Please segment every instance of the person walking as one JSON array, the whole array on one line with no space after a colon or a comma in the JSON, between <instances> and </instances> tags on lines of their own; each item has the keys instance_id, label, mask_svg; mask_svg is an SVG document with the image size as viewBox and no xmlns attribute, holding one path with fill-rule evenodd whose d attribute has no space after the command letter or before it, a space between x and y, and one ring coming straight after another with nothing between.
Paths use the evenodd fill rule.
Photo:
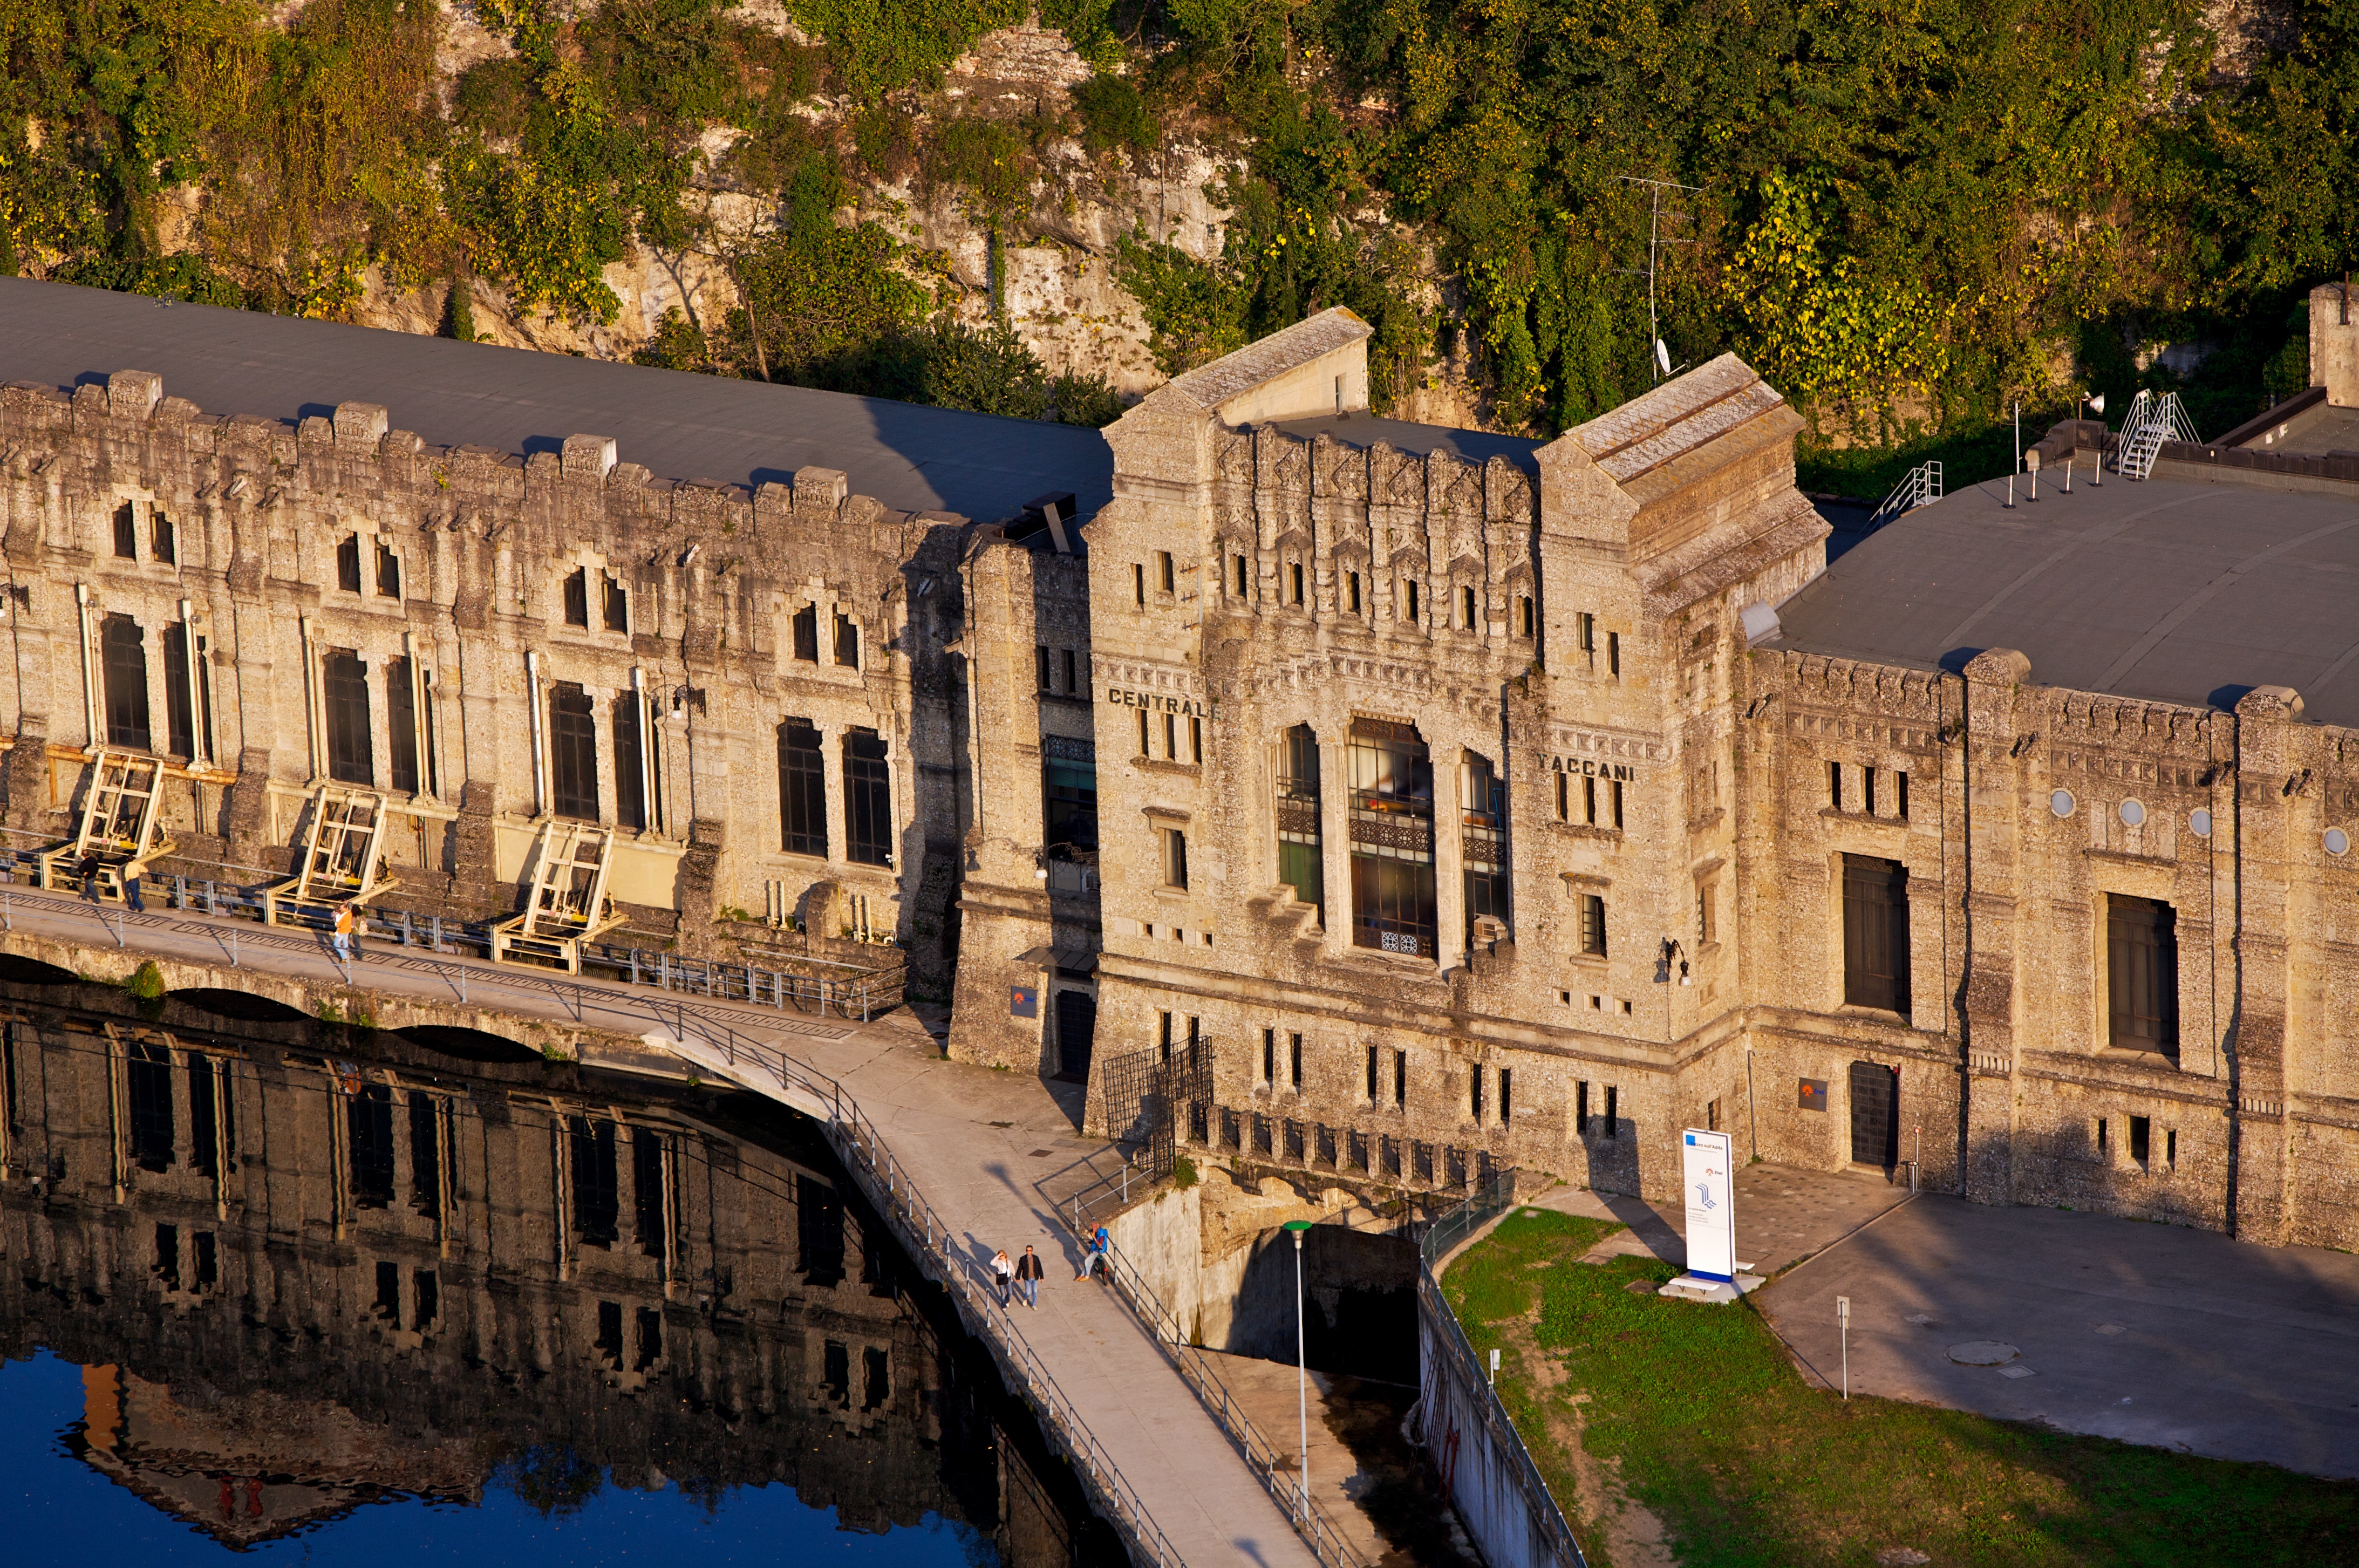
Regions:
<instances>
[{"instance_id":1,"label":"person walking","mask_svg":"<svg viewBox=\"0 0 2359 1568\"><path fill-rule=\"evenodd\" d=\"M142 885L145 870L144 861L135 858L125 863L120 873L126 906L133 912L145 912Z\"/></svg>"},{"instance_id":2,"label":"person walking","mask_svg":"<svg viewBox=\"0 0 2359 1568\"><path fill-rule=\"evenodd\" d=\"M356 924L351 904L339 904L332 929L333 942L336 951L346 963L354 962L353 934Z\"/></svg>"},{"instance_id":3,"label":"person walking","mask_svg":"<svg viewBox=\"0 0 2359 1568\"><path fill-rule=\"evenodd\" d=\"M99 858L94 853L85 853L77 867L81 880L80 898L97 906L101 901L98 889Z\"/></svg>"},{"instance_id":4,"label":"person walking","mask_svg":"<svg viewBox=\"0 0 2359 1568\"><path fill-rule=\"evenodd\" d=\"M998 1292L1000 1304L1004 1309L1009 1307L1013 1276L1013 1267L1006 1251L1002 1249L995 1254L988 1266Z\"/></svg>"},{"instance_id":5,"label":"person walking","mask_svg":"<svg viewBox=\"0 0 2359 1568\"><path fill-rule=\"evenodd\" d=\"M1032 1246L1027 1245L1022 1259L1017 1260L1015 1276L1022 1287L1028 1306L1037 1311L1038 1285L1045 1274L1043 1263Z\"/></svg>"}]
</instances>

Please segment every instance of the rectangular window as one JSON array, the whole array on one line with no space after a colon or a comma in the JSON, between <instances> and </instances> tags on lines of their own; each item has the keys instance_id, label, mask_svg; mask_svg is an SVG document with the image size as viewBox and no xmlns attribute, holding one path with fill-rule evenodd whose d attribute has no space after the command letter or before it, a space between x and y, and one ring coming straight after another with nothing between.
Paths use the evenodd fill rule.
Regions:
<instances>
[{"instance_id":1,"label":"rectangular window","mask_svg":"<svg viewBox=\"0 0 2359 1568\"><path fill-rule=\"evenodd\" d=\"M1584 812L1584 821L1591 825L1597 824L1599 818L1597 790L1597 780L1593 777L1584 777L1582 780Z\"/></svg>"},{"instance_id":2,"label":"rectangular window","mask_svg":"<svg viewBox=\"0 0 2359 1568\"><path fill-rule=\"evenodd\" d=\"M1159 592L1168 594L1176 593L1176 568L1173 555L1168 551L1157 551L1156 558Z\"/></svg>"},{"instance_id":3,"label":"rectangular window","mask_svg":"<svg viewBox=\"0 0 2359 1568\"><path fill-rule=\"evenodd\" d=\"M1394 1054L1393 1095L1396 1107L1405 1106L1406 1092L1406 1051L1397 1049Z\"/></svg>"},{"instance_id":4,"label":"rectangular window","mask_svg":"<svg viewBox=\"0 0 2359 1568\"><path fill-rule=\"evenodd\" d=\"M1304 568L1299 561L1289 565L1290 583L1289 599L1295 606L1301 606L1305 601Z\"/></svg>"},{"instance_id":5,"label":"rectangular window","mask_svg":"<svg viewBox=\"0 0 2359 1568\"><path fill-rule=\"evenodd\" d=\"M1243 554L1235 554L1234 559L1234 593L1241 597L1248 595L1248 558Z\"/></svg>"},{"instance_id":6,"label":"rectangular window","mask_svg":"<svg viewBox=\"0 0 2359 1568\"><path fill-rule=\"evenodd\" d=\"M1190 716L1189 720L1189 757L1190 761L1200 764L1204 760L1202 744L1202 722L1201 717Z\"/></svg>"},{"instance_id":7,"label":"rectangular window","mask_svg":"<svg viewBox=\"0 0 2359 1568\"><path fill-rule=\"evenodd\" d=\"M1577 1134L1586 1135L1589 1130L1590 1114L1590 1085L1587 1081L1577 1082L1576 1094L1575 1127Z\"/></svg>"},{"instance_id":8,"label":"rectangular window","mask_svg":"<svg viewBox=\"0 0 2359 1568\"><path fill-rule=\"evenodd\" d=\"M2108 985L2111 1045L2129 1049L2173 1053L2178 1046L2177 1021L2178 961L2174 908L2161 901L2108 895Z\"/></svg>"},{"instance_id":9,"label":"rectangular window","mask_svg":"<svg viewBox=\"0 0 2359 1568\"><path fill-rule=\"evenodd\" d=\"M1532 597L1526 595L1518 599L1519 636L1528 640L1536 636L1536 604Z\"/></svg>"},{"instance_id":10,"label":"rectangular window","mask_svg":"<svg viewBox=\"0 0 2359 1568\"><path fill-rule=\"evenodd\" d=\"M1167 712L1163 716L1163 743L1165 757L1169 760L1180 760L1178 738L1177 715Z\"/></svg>"},{"instance_id":11,"label":"rectangular window","mask_svg":"<svg viewBox=\"0 0 2359 1568\"><path fill-rule=\"evenodd\" d=\"M1077 650L1067 648L1062 653L1064 689L1068 694L1079 694Z\"/></svg>"},{"instance_id":12,"label":"rectangular window","mask_svg":"<svg viewBox=\"0 0 2359 1568\"><path fill-rule=\"evenodd\" d=\"M388 545L381 542L376 547L376 592L379 597L397 599L401 596L401 571L398 554Z\"/></svg>"},{"instance_id":13,"label":"rectangular window","mask_svg":"<svg viewBox=\"0 0 2359 1568\"><path fill-rule=\"evenodd\" d=\"M643 831L651 825L647 808L639 721L639 698L636 691L623 691L612 701L612 749L616 778L617 823L626 831Z\"/></svg>"},{"instance_id":14,"label":"rectangular window","mask_svg":"<svg viewBox=\"0 0 2359 1568\"><path fill-rule=\"evenodd\" d=\"M602 574L603 588L603 619L605 630L620 633L627 633L629 626L627 591L618 580L610 575Z\"/></svg>"},{"instance_id":15,"label":"rectangular window","mask_svg":"<svg viewBox=\"0 0 2359 1568\"><path fill-rule=\"evenodd\" d=\"M1707 1130L1716 1131L1720 1130L1720 1100L1714 1099L1708 1102L1706 1117Z\"/></svg>"},{"instance_id":16,"label":"rectangular window","mask_svg":"<svg viewBox=\"0 0 2359 1568\"><path fill-rule=\"evenodd\" d=\"M1498 1099L1497 1116L1498 1124L1504 1127L1510 1123L1512 1112L1512 1070L1503 1067L1498 1070Z\"/></svg>"},{"instance_id":17,"label":"rectangular window","mask_svg":"<svg viewBox=\"0 0 2359 1568\"><path fill-rule=\"evenodd\" d=\"M1276 1048L1276 1029L1266 1027L1262 1032L1261 1078L1264 1083L1275 1084Z\"/></svg>"},{"instance_id":18,"label":"rectangular window","mask_svg":"<svg viewBox=\"0 0 2359 1568\"><path fill-rule=\"evenodd\" d=\"M1607 665L1609 676L1618 679L1621 672L1620 637L1618 633L1610 631L1607 635Z\"/></svg>"},{"instance_id":19,"label":"rectangular window","mask_svg":"<svg viewBox=\"0 0 2359 1568\"><path fill-rule=\"evenodd\" d=\"M1696 935L1699 944L1708 944L1716 941L1715 917L1716 882L1710 880L1698 884L1696 897Z\"/></svg>"},{"instance_id":20,"label":"rectangular window","mask_svg":"<svg viewBox=\"0 0 2359 1568\"><path fill-rule=\"evenodd\" d=\"M1038 691L1045 692L1052 691L1051 659L1051 649L1046 645L1037 645L1036 649L1036 684Z\"/></svg>"},{"instance_id":21,"label":"rectangular window","mask_svg":"<svg viewBox=\"0 0 2359 1568\"><path fill-rule=\"evenodd\" d=\"M1905 1014L1909 1010L1909 935L1906 867L1897 862L1846 855L1843 859L1843 890L1844 1000L1849 1004Z\"/></svg>"},{"instance_id":22,"label":"rectangular window","mask_svg":"<svg viewBox=\"0 0 2359 1568\"><path fill-rule=\"evenodd\" d=\"M1146 566L1142 563L1134 563L1134 573L1135 597L1137 606L1144 607L1146 604Z\"/></svg>"},{"instance_id":23,"label":"rectangular window","mask_svg":"<svg viewBox=\"0 0 2359 1568\"><path fill-rule=\"evenodd\" d=\"M1611 810L1612 826L1618 831L1625 827L1625 787L1624 780L1616 779L1610 782Z\"/></svg>"},{"instance_id":24,"label":"rectangular window","mask_svg":"<svg viewBox=\"0 0 2359 1568\"><path fill-rule=\"evenodd\" d=\"M2142 1169L2147 1166L2150 1153L2150 1117L2132 1115L2129 1119L2130 1159Z\"/></svg>"},{"instance_id":25,"label":"rectangular window","mask_svg":"<svg viewBox=\"0 0 2359 1568\"><path fill-rule=\"evenodd\" d=\"M557 816L591 822L599 820L594 713L592 697L577 683L562 683L553 686L550 698L549 728L553 808Z\"/></svg>"},{"instance_id":26,"label":"rectangular window","mask_svg":"<svg viewBox=\"0 0 2359 1568\"><path fill-rule=\"evenodd\" d=\"M1460 594L1461 629L1474 630L1477 626L1476 592L1471 587L1462 587Z\"/></svg>"},{"instance_id":27,"label":"rectangular window","mask_svg":"<svg viewBox=\"0 0 2359 1568\"><path fill-rule=\"evenodd\" d=\"M793 658L798 660L815 663L818 659L818 610L816 604L806 604L795 613L792 621Z\"/></svg>"},{"instance_id":28,"label":"rectangular window","mask_svg":"<svg viewBox=\"0 0 2359 1568\"><path fill-rule=\"evenodd\" d=\"M151 560L168 565L176 563L176 531L171 519L161 509L150 508L150 541Z\"/></svg>"},{"instance_id":29,"label":"rectangular window","mask_svg":"<svg viewBox=\"0 0 2359 1568\"><path fill-rule=\"evenodd\" d=\"M1509 920L1509 872L1506 836L1506 786L1484 757L1471 755L1462 766L1462 845L1466 935L1472 944L1474 920L1486 917L1506 924Z\"/></svg>"},{"instance_id":30,"label":"rectangular window","mask_svg":"<svg viewBox=\"0 0 2359 1568\"><path fill-rule=\"evenodd\" d=\"M1404 583L1406 611L1406 619L1413 624L1420 619L1420 584L1414 581Z\"/></svg>"},{"instance_id":31,"label":"rectangular window","mask_svg":"<svg viewBox=\"0 0 2359 1568\"><path fill-rule=\"evenodd\" d=\"M1365 1093L1368 1103L1373 1105L1376 1102L1379 1092L1378 1074L1379 1071L1378 1048L1373 1044L1365 1048Z\"/></svg>"},{"instance_id":32,"label":"rectangular window","mask_svg":"<svg viewBox=\"0 0 2359 1568\"><path fill-rule=\"evenodd\" d=\"M2096 1118L2094 1122L2096 1149L2101 1158L2107 1155L2110 1151L2108 1122L2106 1118Z\"/></svg>"},{"instance_id":33,"label":"rectangular window","mask_svg":"<svg viewBox=\"0 0 2359 1568\"><path fill-rule=\"evenodd\" d=\"M1840 811L1843 808L1843 791L1842 767L1839 762L1830 761L1828 765L1829 797L1831 809Z\"/></svg>"},{"instance_id":34,"label":"rectangular window","mask_svg":"<svg viewBox=\"0 0 2359 1568\"><path fill-rule=\"evenodd\" d=\"M372 731L366 666L351 649L330 649L323 659L322 668L330 778L338 781L371 787L375 782Z\"/></svg>"},{"instance_id":35,"label":"rectangular window","mask_svg":"<svg viewBox=\"0 0 2359 1568\"><path fill-rule=\"evenodd\" d=\"M1289 1073L1291 1088L1299 1092L1303 1088L1303 1036L1299 1033L1290 1033L1289 1038Z\"/></svg>"},{"instance_id":36,"label":"rectangular window","mask_svg":"<svg viewBox=\"0 0 2359 1568\"><path fill-rule=\"evenodd\" d=\"M1159 829L1160 842L1161 872L1165 887L1184 890L1188 886L1187 845L1184 833L1180 829Z\"/></svg>"},{"instance_id":37,"label":"rectangular window","mask_svg":"<svg viewBox=\"0 0 2359 1568\"><path fill-rule=\"evenodd\" d=\"M1469 1080L1470 1089L1469 1107L1472 1119L1479 1125L1484 1120L1484 1070L1480 1063L1470 1065Z\"/></svg>"},{"instance_id":38,"label":"rectangular window","mask_svg":"<svg viewBox=\"0 0 2359 1568\"><path fill-rule=\"evenodd\" d=\"M2176 1129L2167 1129L2165 1138L2165 1159L2167 1167L2175 1169L2177 1137Z\"/></svg>"},{"instance_id":39,"label":"rectangular window","mask_svg":"<svg viewBox=\"0 0 2359 1568\"><path fill-rule=\"evenodd\" d=\"M1555 775L1555 804L1556 819L1561 822L1569 821L1570 786L1570 776L1560 772Z\"/></svg>"},{"instance_id":40,"label":"rectangular window","mask_svg":"<svg viewBox=\"0 0 2359 1568\"><path fill-rule=\"evenodd\" d=\"M1575 638L1577 649L1584 656L1584 659L1593 669L1595 661L1595 615L1589 612L1578 612L1575 616Z\"/></svg>"},{"instance_id":41,"label":"rectangular window","mask_svg":"<svg viewBox=\"0 0 2359 1568\"><path fill-rule=\"evenodd\" d=\"M1043 758L1045 847L1050 860L1094 865L1098 844L1098 828L1093 741L1052 735L1045 739Z\"/></svg>"},{"instance_id":42,"label":"rectangular window","mask_svg":"<svg viewBox=\"0 0 2359 1568\"><path fill-rule=\"evenodd\" d=\"M1602 896L1591 894L1581 895L1581 910L1580 950L1583 954L1603 958L1608 956L1608 951L1605 905Z\"/></svg>"},{"instance_id":43,"label":"rectangular window","mask_svg":"<svg viewBox=\"0 0 2359 1568\"><path fill-rule=\"evenodd\" d=\"M1388 720L1359 719L1353 723L1348 756L1351 768L1351 854L1353 946L1430 958L1438 953L1438 914L1435 887L1432 769L1428 751L1414 725Z\"/></svg>"},{"instance_id":44,"label":"rectangular window","mask_svg":"<svg viewBox=\"0 0 2359 1568\"><path fill-rule=\"evenodd\" d=\"M408 656L397 656L386 660L386 674L389 732L389 788L396 791L416 794L420 789L415 695L412 663Z\"/></svg>"},{"instance_id":45,"label":"rectangular window","mask_svg":"<svg viewBox=\"0 0 2359 1568\"><path fill-rule=\"evenodd\" d=\"M578 568L563 580L563 616L565 624L586 628L590 625L588 585L586 568Z\"/></svg>"},{"instance_id":46,"label":"rectangular window","mask_svg":"<svg viewBox=\"0 0 2359 1568\"><path fill-rule=\"evenodd\" d=\"M126 500L117 507L113 516L113 552L117 558L136 561L137 555L136 503Z\"/></svg>"},{"instance_id":47,"label":"rectangular window","mask_svg":"<svg viewBox=\"0 0 2359 1568\"><path fill-rule=\"evenodd\" d=\"M1603 1136L1611 1140L1618 1136L1618 1089L1610 1085L1604 1091Z\"/></svg>"},{"instance_id":48,"label":"rectangular window","mask_svg":"<svg viewBox=\"0 0 2359 1568\"><path fill-rule=\"evenodd\" d=\"M356 534L345 535L338 545L337 557L338 585L341 591L360 593L362 586L361 561L359 540Z\"/></svg>"},{"instance_id":49,"label":"rectangular window","mask_svg":"<svg viewBox=\"0 0 2359 1568\"><path fill-rule=\"evenodd\" d=\"M193 758L195 752L194 715L191 709L189 648L189 629L185 623L174 622L164 626L162 638L168 735L167 749L172 755Z\"/></svg>"},{"instance_id":50,"label":"rectangular window","mask_svg":"<svg viewBox=\"0 0 2359 1568\"><path fill-rule=\"evenodd\" d=\"M871 729L848 730L843 744L847 858L861 864L890 866L893 833L889 768L885 740Z\"/></svg>"},{"instance_id":51,"label":"rectangular window","mask_svg":"<svg viewBox=\"0 0 2359 1568\"><path fill-rule=\"evenodd\" d=\"M1149 716L1144 708L1137 710L1138 756L1143 758L1151 757Z\"/></svg>"},{"instance_id":52,"label":"rectangular window","mask_svg":"<svg viewBox=\"0 0 2359 1568\"><path fill-rule=\"evenodd\" d=\"M822 743L819 734L805 718L786 718L777 728L777 745L782 833L781 847L785 853L823 857L828 854Z\"/></svg>"},{"instance_id":53,"label":"rectangular window","mask_svg":"<svg viewBox=\"0 0 2359 1568\"><path fill-rule=\"evenodd\" d=\"M159 1173L170 1169L175 1158L175 1097L169 1048L153 1041L134 1041L126 1044L125 1088L132 1160L143 1169Z\"/></svg>"},{"instance_id":54,"label":"rectangular window","mask_svg":"<svg viewBox=\"0 0 2359 1568\"><path fill-rule=\"evenodd\" d=\"M1876 769L1870 765L1862 768L1863 792L1862 797L1862 811L1871 817L1876 813Z\"/></svg>"},{"instance_id":55,"label":"rectangular window","mask_svg":"<svg viewBox=\"0 0 2359 1568\"><path fill-rule=\"evenodd\" d=\"M1908 819L1909 813L1908 803L1908 774L1905 771L1897 771L1895 775L1895 797L1896 815L1902 820Z\"/></svg>"},{"instance_id":56,"label":"rectangular window","mask_svg":"<svg viewBox=\"0 0 2359 1568\"><path fill-rule=\"evenodd\" d=\"M860 665L860 636L858 623L850 616L840 613L835 616L834 661L838 667L858 669Z\"/></svg>"}]
</instances>

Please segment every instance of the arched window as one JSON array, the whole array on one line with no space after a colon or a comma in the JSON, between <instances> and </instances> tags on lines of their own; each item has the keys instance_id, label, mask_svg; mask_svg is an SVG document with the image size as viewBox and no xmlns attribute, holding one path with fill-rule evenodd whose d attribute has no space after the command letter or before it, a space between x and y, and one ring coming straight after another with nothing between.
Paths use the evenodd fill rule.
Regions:
<instances>
[{"instance_id":1,"label":"arched window","mask_svg":"<svg viewBox=\"0 0 2359 1568\"><path fill-rule=\"evenodd\" d=\"M1431 958L1439 955L1433 848L1433 792L1430 754L1413 724L1363 717L1353 722L1350 746L1353 923L1353 945Z\"/></svg>"},{"instance_id":2,"label":"arched window","mask_svg":"<svg viewBox=\"0 0 2359 1568\"><path fill-rule=\"evenodd\" d=\"M1276 818L1279 880L1293 887L1299 901L1319 907L1323 920L1323 858L1321 825L1320 763L1316 735L1309 725L1296 725L1285 732L1279 740Z\"/></svg>"}]
</instances>

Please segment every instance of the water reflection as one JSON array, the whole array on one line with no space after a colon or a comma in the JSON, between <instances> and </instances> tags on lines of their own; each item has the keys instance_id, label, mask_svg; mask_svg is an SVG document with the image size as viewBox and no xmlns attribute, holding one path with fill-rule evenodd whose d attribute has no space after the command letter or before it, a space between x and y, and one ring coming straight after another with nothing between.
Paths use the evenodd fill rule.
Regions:
<instances>
[{"instance_id":1,"label":"water reflection","mask_svg":"<svg viewBox=\"0 0 2359 1568\"><path fill-rule=\"evenodd\" d=\"M810 1126L760 1101L543 1064L471 1062L410 1041L316 1025L234 1024L168 1005L155 1023L87 986L67 1007L13 1003L0 1040L0 1513L24 1523L10 1550L42 1541L87 1557L91 1541L148 1538L166 1518L227 1548L451 1537L454 1516L482 1534L466 1550L569 1563L745 1523L762 1557L856 1552L854 1532L888 1532L895 1562L1114 1564L1122 1555L1023 1411L859 1200Z\"/></svg>"}]
</instances>

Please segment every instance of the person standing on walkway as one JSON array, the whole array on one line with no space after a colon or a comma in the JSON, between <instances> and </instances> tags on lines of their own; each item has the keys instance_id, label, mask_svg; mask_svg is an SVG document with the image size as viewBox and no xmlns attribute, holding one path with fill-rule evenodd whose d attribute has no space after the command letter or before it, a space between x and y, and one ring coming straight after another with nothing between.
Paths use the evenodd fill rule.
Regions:
<instances>
[{"instance_id":1,"label":"person standing on walkway","mask_svg":"<svg viewBox=\"0 0 2359 1568\"><path fill-rule=\"evenodd\" d=\"M133 912L146 912L141 887L146 866L141 860L135 858L126 863L120 872L126 907Z\"/></svg>"},{"instance_id":2,"label":"person standing on walkway","mask_svg":"<svg viewBox=\"0 0 2359 1568\"><path fill-rule=\"evenodd\" d=\"M346 963L354 961L353 934L356 924L350 903L339 904L333 925L333 941L336 951Z\"/></svg>"},{"instance_id":3,"label":"person standing on walkway","mask_svg":"<svg viewBox=\"0 0 2359 1568\"><path fill-rule=\"evenodd\" d=\"M78 869L81 880L80 898L95 905L99 904L98 877L101 863L94 853L86 853L79 863Z\"/></svg>"},{"instance_id":4,"label":"person standing on walkway","mask_svg":"<svg viewBox=\"0 0 2359 1568\"><path fill-rule=\"evenodd\" d=\"M989 1268L997 1288L1000 1304L1004 1309L1009 1307L1013 1270L1008 1256L1004 1249L995 1253L990 1261Z\"/></svg>"},{"instance_id":5,"label":"person standing on walkway","mask_svg":"<svg viewBox=\"0 0 2359 1568\"><path fill-rule=\"evenodd\" d=\"M1017 1260L1016 1268L1016 1278L1021 1285L1028 1306L1037 1311L1038 1284L1046 1273L1043 1264L1032 1246L1027 1245L1022 1259Z\"/></svg>"}]
</instances>

